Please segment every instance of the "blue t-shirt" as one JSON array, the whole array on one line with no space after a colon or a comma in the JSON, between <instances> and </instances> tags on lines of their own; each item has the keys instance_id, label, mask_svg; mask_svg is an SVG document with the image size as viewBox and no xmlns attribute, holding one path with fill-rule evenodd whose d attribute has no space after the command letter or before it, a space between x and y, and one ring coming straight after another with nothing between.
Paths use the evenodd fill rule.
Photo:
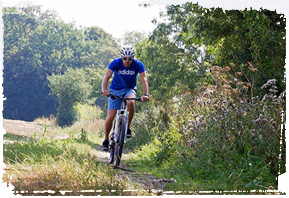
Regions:
<instances>
[{"instance_id":1,"label":"blue t-shirt","mask_svg":"<svg viewBox=\"0 0 289 198\"><path fill-rule=\"evenodd\" d=\"M118 59L113 60L110 64L108 68L114 72L114 76L112 82L110 86L110 89L115 90L128 89L136 89L136 87L137 77L138 73L142 73L146 71L145 70L143 63L141 61L134 59L130 67L126 67L123 65L122 58L118 58Z\"/></svg>"}]
</instances>

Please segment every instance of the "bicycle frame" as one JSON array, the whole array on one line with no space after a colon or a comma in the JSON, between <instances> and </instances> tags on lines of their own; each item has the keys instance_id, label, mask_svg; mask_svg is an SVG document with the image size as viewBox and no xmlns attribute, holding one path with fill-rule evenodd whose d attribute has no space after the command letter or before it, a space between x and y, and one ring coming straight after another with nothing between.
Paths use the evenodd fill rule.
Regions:
<instances>
[{"instance_id":1,"label":"bicycle frame","mask_svg":"<svg viewBox=\"0 0 289 198\"><path fill-rule=\"evenodd\" d=\"M121 104L121 109L117 111L116 119L114 129L115 129L114 132L114 141L117 141L118 128L118 124L121 117L125 117L127 121L128 121L129 110L128 112L126 109L126 104L125 99L122 99ZM126 138L128 126L128 122L127 123L126 121L125 134L125 138L124 143L126 142Z\"/></svg>"},{"instance_id":2,"label":"bicycle frame","mask_svg":"<svg viewBox=\"0 0 289 198\"><path fill-rule=\"evenodd\" d=\"M114 129L114 131L110 139L111 141L109 146L110 150L110 158L109 163L113 163L113 167L115 167L119 166L119 165L121 158L123 147L123 146L126 142L127 133L128 127L128 119L129 111L125 109L127 105L126 101L129 100L134 100L141 101L141 98L128 98L124 97L116 96L110 94L109 96L113 99L120 99L121 101L121 107L117 112L117 113L113 129ZM121 124L122 127L120 129L119 126ZM119 122L122 120L122 123Z\"/></svg>"}]
</instances>

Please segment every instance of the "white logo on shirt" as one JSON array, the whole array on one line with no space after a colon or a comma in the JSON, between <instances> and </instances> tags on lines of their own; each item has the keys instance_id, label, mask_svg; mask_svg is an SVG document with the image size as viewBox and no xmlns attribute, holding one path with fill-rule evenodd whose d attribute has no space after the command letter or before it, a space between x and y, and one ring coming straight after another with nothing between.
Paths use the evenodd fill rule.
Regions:
<instances>
[{"instance_id":1,"label":"white logo on shirt","mask_svg":"<svg viewBox=\"0 0 289 198\"><path fill-rule=\"evenodd\" d=\"M135 71L133 70L120 70L119 69L118 74L122 75L120 74L125 75L135 75Z\"/></svg>"}]
</instances>

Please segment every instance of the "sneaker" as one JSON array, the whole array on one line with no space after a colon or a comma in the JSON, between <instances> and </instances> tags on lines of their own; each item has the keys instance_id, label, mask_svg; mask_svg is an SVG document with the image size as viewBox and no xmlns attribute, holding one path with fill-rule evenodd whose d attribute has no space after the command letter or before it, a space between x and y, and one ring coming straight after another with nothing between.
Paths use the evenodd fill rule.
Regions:
<instances>
[{"instance_id":1,"label":"sneaker","mask_svg":"<svg viewBox=\"0 0 289 198\"><path fill-rule=\"evenodd\" d=\"M104 140L102 144L102 150L104 151L108 151L109 147L108 149L109 143L109 141L108 140Z\"/></svg>"},{"instance_id":2,"label":"sneaker","mask_svg":"<svg viewBox=\"0 0 289 198\"><path fill-rule=\"evenodd\" d=\"M125 137L130 138L132 137L131 131L128 127L127 134L127 136Z\"/></svg>"}]
</instances>

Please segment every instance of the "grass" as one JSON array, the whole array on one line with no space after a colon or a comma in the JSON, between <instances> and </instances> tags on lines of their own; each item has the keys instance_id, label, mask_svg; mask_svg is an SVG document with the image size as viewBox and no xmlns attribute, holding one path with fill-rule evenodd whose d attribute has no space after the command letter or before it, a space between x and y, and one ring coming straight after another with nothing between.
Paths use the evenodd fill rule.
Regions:
<instances>
[{"instance_id":1,"label":"grass","mask_svg":"<svg viewBox=\"0 0 289 198\"><path fill-rule=\"evenodd\" d=\"M278 157L286 152L280 145L281 126L285 121L281 122L281 112L285 111L284 92L280 96L272 94L276 92L273 80L267 87L272 87L264 97L246 98L247 95L240 91L246 90L246 86L234 91L230 95L228 90L221 89L217 93L199 98L191 94L182 97L179 101L170 103L167 108L169 122L165 126L160 109L152 109L153 115L144 116L140 121L134 122L139 130L135 136L144 133L147 137L140 140L141 149L135 149L135 157L130 158L127 162L128 167L137 165L138 172L148 172L158 178L174 178L178 182L168 184L164 190L195 191L235 191L245 193L258 192L263 193L269 190L278 189L276 178L280 172L284 171L284 159ZM146 122L146 127L138 126Z\"/></svg>"},{"instance_id":2,"label":"grass","mask_svg":"<svg viewBox=\"0 0 289 198\"><path fill-rule=\"evenodd\" d=\"M134 170L139 174L146 172L158 179L172 179L178 181L164 186L162 190L171 191L180 191L184 194L188 194L192 191L210 191L214 193L228 191L234 194L268 194L267 190L279 188L276 182L276 165L280 165L280 172L284 164L273 151L278 150L280 141L276 132L280 131L280 114L284 107L284 99L276 100L277 97L258 99L245 103L243 98L220 94L212 95L196 100L195 96L188 94L177 102L170 103L165 111L161 108L152 108L136 114L131 127L134 138L127 141L125 147L130 156L122 159L123 165ZM104 121L98 118L81 119L70 127L60 128L45 120L37 120L47 125L46 136L68 135L67 139L48 139L44 137L37 142L28 139L23 143L15 143L11 145L4 145L4 159L8 172L3 179L14 185L16 190L23 190L46 189L59 191L64 190L70 190L77 194L81 190L102 190L100 195L124 195L123 189L136 189L131 195L143 195L148 191L142 191L140 186L131 182L125 177L120 176L107 165L97 162L91 151L102 142ZM163 120L163 112L168 112L167 118L168 124ZM13 139L20 138L12 135L6 135L6 138Z\"/></svg>"},{"instance_id":3,"label":"grass","mask_svg":"<svg viewBox=\"0 0 289 198\"><path fill-rule=\"evenodd\" d=\"M130 195L142 195L145 193L140 190L140 186L131 183L127 179L120 176L108 165L98 162L93 156L89 155L89 146L78 143L67 143L63 140L55 142L44 142L35 144L30 142L20 145L17 143L5 147L6 152L4 154L7 173L4 174L3 181L13 185L15 191L29 191L27 192L52 190L57 192L60 191L72 191L76 193L85 190L91 190L95 191L102 190L101 195L125 195L125 190L138 190L130 193ZM95 193L97 196L99 193Z\"/></svg>"},{"instance_id":4,"label":"grass","mask_svg":"<svg viewBox=\"0 0 289 198\"><path fill-rule=\"evenodd\" d=\"M22 135L11 134L9 133L5 133L3 136L4 139L14 141L20 142L27 141L32 139L31 137L27 137Z\"/></svg>"},{"instance_id":5,"label":"grass","mask_svg":"<svg viewBox=\"0 0 289 198\"><path fill-rule=\"evenodd\" d=\"M176 183L169 183L164 187L164 191L180 191L184 194L194 191L197 192L202 191L221 192L238 190L233 194L259 194L266 193L266 191L275 189L274 181L271 183L267 182L273 179L268 168L260 165L259 168L250 168L251 165L245 161L240 163L243 169L239 169L237 165L234 170L234 168L224 162L216 162L212 159L204 160L189 156L189 153L186 153L187 157L185 158L180 152L172 153L165 159L159 154L159 145L155 142L142 146L142 150L135 153L126 163L127 167L137 167L138 172L148 172L156 178L163 179L168 179L172 178L176 180ZM162 157L163 161L158 162L158 157ZM205 161L210 164L201 164Z\"/></svg>"},{"instance_id":6,"label":"grass","mask_svg":"<svg viewBox=\"0 0 289 198\"><path fill-rule=\"evenodd\" d=\"M56 125L56 117L52 115L48 118L44 117L35 119L34 123L41 125L46 125L47 134L46 135L51 138L56 137L62 137L60 136L66 137L68 136L73 139L73 138L77 138L81 135L81 131L85 131L86 132L88 137L92 142L96 143L100 143L101 139L104 135L104 120L100 118L101 114L101 109L97 106L93 106L85 104L77 104L76 109L78 113L78 121L77 121L71 126L67 127L63 127L63 128Z\"/></svg>"},{"instance_id":7,"label":"grass","mask_svg":"<svg viewBox=\"0 0 289 198\"><path fill-rule=\"evenodd\" d=\"M46 135L51 137L51 135L69 134L68 139L49 139L44 136L38 141L32 138L29 139L24 137L10 134L5 134L4 138L12 140L22 140L16 143L4 145L4 151L3 156L6 167L6 172L3 176L3 181L14 186L14 191L27 191L29 195L34 195L33 191L45 191L50 190L58 192L61 191L71 191L70 195L80 195L82 190L91 190L90 195L149 195L137 184L133 183L124 176L118 175L117 171L112 169L110 165L97 161L97 158L92 153L102 140L103 134L103 120L91 119L77 122L73 126L65 128L60 128L52 124L47 126L47 130ZM43 120L39 119L35 122L49 124L46 119Z\"/></svg>"}]
</instances>

